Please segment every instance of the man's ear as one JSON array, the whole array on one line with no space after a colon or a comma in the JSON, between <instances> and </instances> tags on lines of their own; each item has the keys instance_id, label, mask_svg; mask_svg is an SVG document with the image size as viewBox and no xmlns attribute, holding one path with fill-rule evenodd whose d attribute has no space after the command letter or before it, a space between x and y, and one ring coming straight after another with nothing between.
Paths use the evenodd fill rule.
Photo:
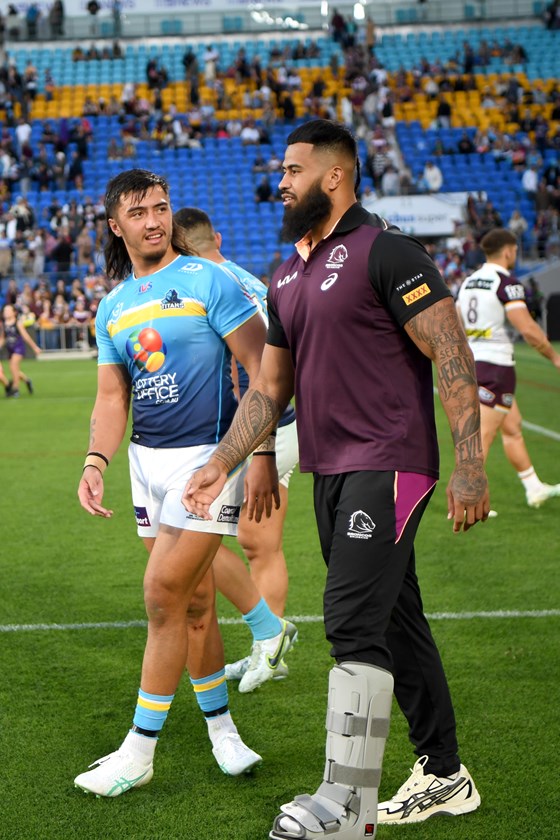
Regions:
<instances>
[{"instance_id":1,"label":"man's ear","mask_svg":"<svg viewBox=\"0 0 560 840\"><path fill-rule=\"evenodd\" d=\"M345 172L343 167L339 166L333 166L329 173L327 182L327 186L330 190L334 190L340 186L346 176Z\"/></svg>"},{"instance_id":2,"label":"man's ear","mask_svg":"<svg viewBox=\"0 0 560 840\"><path fill-rule=\"evenodd\" d=\"M114 234L118 237L121 237L122 235L120 228L118 224L114 219L110 218L109 217L108 222L109 226Z\"/></svg>"}]
</instances>

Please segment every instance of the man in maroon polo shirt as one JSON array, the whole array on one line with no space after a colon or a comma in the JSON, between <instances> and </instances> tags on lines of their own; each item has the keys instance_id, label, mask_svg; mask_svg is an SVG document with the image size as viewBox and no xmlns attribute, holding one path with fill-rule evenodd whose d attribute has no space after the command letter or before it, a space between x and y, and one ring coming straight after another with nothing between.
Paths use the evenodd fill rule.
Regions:
<instances>
[{"instance_id":1,"label":"man in maroon polo shirt","mask_svg":"<svg viewBox=\"0 0 560 840\"><path fill-rule=\"evenodd\" d=\"M473 358L447 286L421 244L365 210L356 202L354 182L358 161L355 139L344 127L326 120L313 120L296 129L289 135L280 188L284 205L283 237L297 240L296 253L276 270L268 294L270 324L259 376L242 401L232 425L209 462L186 487L183 500L188 509L203 517L234 465L264 439L295 392L298 409L301 470L313 472L315 510L322 550L328 570L324 599L325 628L336 663L329 676L326 764L322 783L313 795L298 796L282 808L269 836L273 840L313 840L327 836L352 840L375 836L377 823L420 822L438 813L459 814L475 810L481 801L473 781L459 759L453 708L441 660L424 614L415 568L414 537L438 476L438 455L433 403L432 361L437 367L439 396L449 419L457 461L447 489L449 515L456 533L488 518L489 502L480 434L480 414ZM418 759L410 778L391 800L378 804L377 796L393 691L407 719ZM267 499L248 499L248 514L260 516Z\"/></svg>"}]
</instances>

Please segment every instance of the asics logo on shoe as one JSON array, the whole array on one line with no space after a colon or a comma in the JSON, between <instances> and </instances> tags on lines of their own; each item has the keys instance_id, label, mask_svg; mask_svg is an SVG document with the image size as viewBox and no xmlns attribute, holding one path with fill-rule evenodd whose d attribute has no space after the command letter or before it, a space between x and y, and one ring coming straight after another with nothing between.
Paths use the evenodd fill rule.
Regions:
<instances>
[{"instance_id":1,"label":"asics logo on shoe","mask_svg":"<svg viewBox=\"0 0 560 840\"><path fill-rule=\"evenodd\" d=\"M140 782L145 777L149 768L135 779L129 780L123 777L114 781L115 783L112 788L108 791L107 795L109 797L128 791Z\"/></svg>"},{"instance_id":2,"label":"asics logo on shoe","mask_svg":"<svg viewBox=\"0 0 560 840\"><path fill-rule=\"evenodd\" d=\"M412 794L406 802L401 804L403 818L408 817L415 809L421 812L436 805L440 806L451 800L455 799L457 795L464 792L464 796L460 796L459 799L468 798L472 793L472 786L470 781L460 777L448 785L416 794ZM392 810L391 808L390 812L395 813L398 809Z\"/></svg>"}]
</instances>

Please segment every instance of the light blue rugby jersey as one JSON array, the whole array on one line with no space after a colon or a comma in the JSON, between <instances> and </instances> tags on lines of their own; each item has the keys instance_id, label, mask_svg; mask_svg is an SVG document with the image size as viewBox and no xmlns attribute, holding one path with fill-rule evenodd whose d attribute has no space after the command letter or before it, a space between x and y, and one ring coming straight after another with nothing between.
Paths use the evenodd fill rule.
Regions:
<instances>
[{"instance_id":1,"label":"light blue rugby jersey","mask_svg":"<svg viewBox=\"0 0 560 840\"><path fill-rule=\"evenodd\" d=\"M267 294L267 287L256 277L248 271L234 262L229 260L221 264L223 267L229 269L239 280L249 293L255 297L263 313L267 325L268 325ZM242 396L248 388L249 378L244 368L239 363L237 363L240 392ZM278 427L282 427L287 425L294 421L296 416L294 408L290 405L288 405L278 423Z\"/></svg>"},{"instance_id":2,"label":"light blue rugby jersey","mask_svg":"<svg viewBox=\"0 0 560 840\"><path fill-rule=\"evenodd\" d=\"M229 427L237 406L231 379L231 354L224 339L258 312L252 297L229 273L213 262L199 257L178 256L173 262L148 277L137 280L132 275L113 289L100 303L96 320L96 337L99 351L98 364L125 364L132 381L133 441L143 446L163 448L192 446L218 442Z\"/></svg>"}]
</instances>

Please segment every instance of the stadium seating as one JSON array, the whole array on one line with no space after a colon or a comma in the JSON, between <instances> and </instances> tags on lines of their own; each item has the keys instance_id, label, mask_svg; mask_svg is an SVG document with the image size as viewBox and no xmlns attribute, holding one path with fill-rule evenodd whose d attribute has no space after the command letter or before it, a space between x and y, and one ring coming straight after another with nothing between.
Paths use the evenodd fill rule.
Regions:
<instances>
[{"instance_id":1,"label":"stadium seating","mask_svg":"<svg viewBox=\"0 0 560 840\"><path fill-rule=\"evenodd\" d=\"M431 62L460 58L465 39L476 49L482 40L521 44L529 56L525 67L506 66L501 59L493 59L488 67L476 67L476 90L448 94L452 104L451 127L432 129L436 104L417 92L411 101L395 105L396 134L404 160L418 179L428 157L434 155L440 143L446 152L436 159L444 176L444 191L486 191L506 221L514 208L520 209L532 225L535 214L520 185L520 173L505 161L497 161L489 154L460 155L456 147L465 129L470 136L491 123L502 129L508 128L501 110L481 108L481 92L503 72L515 72L526 87L539 78L545 86L555 85L560 72L559 34L536 26L481 28L422 31L383 35L375 53L388 71L410 70L424 58ZM107 160L107 145L112 138L120 138L121 125L116 117L90 117L93 128L82 193L75 190L60 191L61 202L90 195L95 198L103 194L108 177L132 165L153 169L169 177L174 205L199 204L212 214L218 227L223 227L226 251L259 275L266 270L271 252L279 246L277 233L282 211L281 204L256 205L253 195L261 175L252 171L256 147L242 146L240 139L220 140L206 136L201 149L159 149L154 141L139 141L135 159ZM167 69L170 82L163 92L164 108L174 103L181 114L189 110L188 93L182 61L186 43L164 43L126 45L122 59L73 62L71 48L21 47L9 52L21 73L29 61L39 70L39 94L32 108L32 145L38 144L46 120L56 128L59 118L67 117L72 127L82 111L86 99L120 97L125 82L135 82L138 96L151 98L146 82L146 63L156 56ZM222 69L232 65L240 48L244 48L249 60L258 55L264 67L279 60L270 61L270 51L295 47L295 37L268 41L241 37L215 43ZM348 92L331 76L330 63L333 53L344 63L340 46L325 36L314 39L320 50L320 58L286 62L299 70L305 92L320 69L329 92ZM227 77L224 84L233 99L234 109L216 113L216 119L225 120L235 116L260 116L260 112L242 110L244 86ZM293 126L279 123L271 130L270 145L259 147L266 160L273 150L282 155L287 135ZM48 103L42 87L46 68L50 70L57 84L56 99ZM50 203L50 194L38 193L33 186L31 198L41 212ZM201 74L201 100L216 104L216 91L204 86ZM211 40L193 46L202 72L204 51ZM303 92L293 93L299 118L303 113ZM532 111L550 115L550 106L532 107ZM291 246L281 245L282 252L289 253ZM365 157L364 143L360 143L361 158ZM558 157L552 149L546 160ZM273 187L279 182L279 176L272 176Z\"/></svg>"}]
</instances>

